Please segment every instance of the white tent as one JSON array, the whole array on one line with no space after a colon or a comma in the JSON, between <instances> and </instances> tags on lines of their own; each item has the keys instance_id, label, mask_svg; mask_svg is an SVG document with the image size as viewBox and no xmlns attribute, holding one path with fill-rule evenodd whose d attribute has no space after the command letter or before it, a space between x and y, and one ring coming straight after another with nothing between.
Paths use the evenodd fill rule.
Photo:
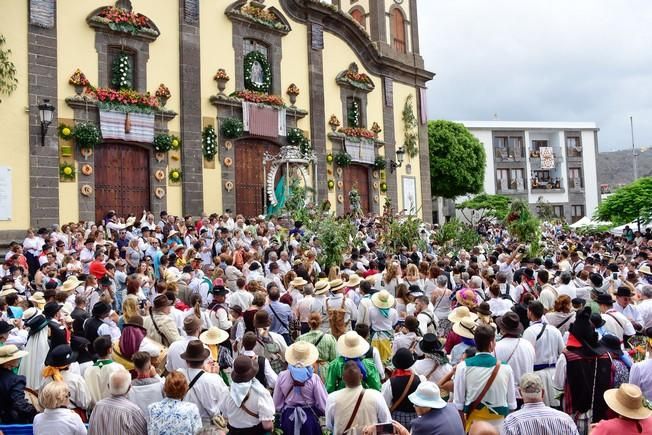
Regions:
<instances>
[{"instance_id":1,"label":"white tent","mask_svg":"<svg viewBox=\"0 0 652 435\"><path fill-rule=\"evenodd\" d=\"M638 224L635 220L634 222L616 227L610 230L611 233L615 235L620 236L622 235L625 228L627 226L635 232L638 231ZM640 227L641 231L645 231L648 227L652 227L652 221L648 222L641 222Z\"/></svg>"},{"instance_id":2,"label":"white tent","mask_svg":"<svg viewBox=\"0 0 652 435\"><path fill-rule=\"evenodd\" d=\"M609 226L612 224L609 222L593 221L593 220L586 216L585 216L581 218L581 219L574 223L569 226L571 228L575 229L585 227L596 227L594 228L601 227Z\"/></svg>"}]
</instances>

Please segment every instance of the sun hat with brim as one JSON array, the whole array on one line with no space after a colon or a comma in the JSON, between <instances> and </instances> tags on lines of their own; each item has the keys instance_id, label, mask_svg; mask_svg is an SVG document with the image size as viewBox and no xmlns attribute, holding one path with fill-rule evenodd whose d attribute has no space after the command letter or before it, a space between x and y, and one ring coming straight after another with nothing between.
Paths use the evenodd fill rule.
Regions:
<instances>
[{"instance_id":1,"label":"sun hat with brim","mask_svg":"<svg viewBox=\"0 0 652 435\"><path fill-rule=\"evenodd\" d=\"M245 383L251 381L256 375L258 371L258 364L254 364L252 359L249 357L244 355L240 355L233 361L233 369L231 374L231 378L234 383Z\"/></svg>"},{"instance_id":2,"label":"sun hat with brim","mask_svg":"<svg viewBox=\"0 0 652 435\"><path fill-rule=\"evenodd\" d=\"M476 309L476 313L477 313L484 316L491 316L492 314L492 310L491 312L490 305L486 302L481 302Z\"/></svg>"},{"instance_id":3,"label":"sun hat with brim","mask_svg":"<svg viewBox=\"0 0 652 435\"><path fill-rule=\"evenodd\" d=\"M305 286L308 282L304 279L300 277L296 277L298 278L293 279L290 283L291 286L297 288L295 287L300 287Z\"/></svg>"},{"instance_id":4,"label":"sun hat with brim","mask_svg":"<svg viewBox=\"0 0 652 435\"><path fill-rule=\"evenodd\" d=\"M16 294L18 293L17 290L12 287L8 287L10 288L4 289L1 291L0 292L0 297L5 297L11 294Z\"/></svg>"},{"instance_id":5,"label":"sun hat with brim","mask_svg":"<svg viewBox=\"0 0 652 435\"><path fill-rule=\"evenodd\" d=\"M477 326L475 322L469 318L463 318L458 322L454 323L452 328L454 332L462 337L467 338L473 339L476 326Z\"/></svg>"},{"instance_id":6,"label":"sun hat with brim","mask_svg":"<svg viewBox=\"0 0 652 435\"><path fill-rule=\"evenodd\" d=\"M74 290L78 287L84 283L80 282L77 277L73 275L73 276L69 277L62 285L60 289L60 291L65 292L69 292Z\"/></svg>"},{"instance_id":7,"label":"sun hat with brim","mask_svg":"<svg viewBox=\"0 0 652 435\"><path fill-rule=\"evenodd\" d=\"M325 293L329 291L330 287L329 282L324 280L322 281L318 281L315 286L314 294L316 295L320 295Z\"/></svg>"},{"instance_id":8,"label":"sun hat with brim","mask_svg":"<svg viewBox=\"0 0 652 435\"><path fill-rule=\"evenodd\" d=\"M98 302L93 306L92 311L92 316L100 318L109 315L111 310L111 306L110 305L103 302Z\"/></svg>"},{"instance_id":9,"label":"sun hat with brim","mask_svg":"<svg viewBox=\"0 0 652 435\"><path fill-rule=\"evenodd\" d=\"M154 298L154 309L159 309L167 307L173 305L173 303L166 295L160 294Z\"/></svg>"},{"instance_id":10,"label":"sun hat with brim","mask_svg":"<svg viewBox=\"0 0 652 435\"><path fill-rule=\"evenodd\" d=\"M652 275L652 270L648 264L644 265L638 269L638 272L647 275Z\"/></svg>"},{"instance_id":11,"label":"sun hat with brim","mask_svg":"<svg viewBox=\"0 0 652 435\"><path fill-rule=\"evenodd\" d=\"M435 383L428 381L425 382L421 382L413 393L408 396L408 398L413 405L426 408L439 409L446 407L447 402L442 399L439 388Z\"/></svg>"},{"instance_id":12,"label":"sun hat with brim","mask_svg":"<svg viewBox=\"0 0 652 435\"><path fill-rule=\"evenodd\" d=\"M452 311L448 316L448 320L453 323L458 322L465 318L475 321L478 317L476 314L471 312L468 307L464 306L459 306Z\"/></svg>"},{"instance_id":13,"label":"sun hat with brim","mask_svg":"<svg viewBox=\"0 0 652 435\"><path fill-rule=\"evenodd\" d=\"M229 338L229 334L217 327L213 326L207 330L202 333L199 338L204 344L211 345L216 345L221 343L225 341Z\"/></svg>"},{"instance_id":14,"label":"sun hat with brim","mask_svg":"<svg viewBox=\"0 0 652 435\"><path fill-rule=\"evenodd\" d=\"M365 354L369 349L370 345L367 341L354 331L350 331L339 337L337 341L336 348L337 352L342 356L346 358L357 358Z\"/></svg>"},{"instance_id":15,"label":"sun hat with brim","mask_svg":"<svg viewBox=\"0 0 652 435\"><path fill-rule=\"evenodd\" d=\"M393 356L392 359L392 365L397 369L406 370L413 366L415 362L414 356L412 352L407 348L399 348Z\"/></svg>"},{"instance_id":16,"label":"sun hat with brim","mask_svg":"<svg viewBox=\"0 0 652 435\"><path fill-rule=\"evenodd\" d=\"M319 357L318 349L312 344L305 341L298 341L286 348L285 357L287 363L296 367L309 367L317 361Z\"/></svg>"},{"instance_id":17,"label":"sun hat with brim","mask_svg":"<svg viewBox=\"0 0 652 435\"><path fill-rule=\"evenodd\" d=\"M431 333L426 333L423 337L419 342L418 346L421 351L426 354L432 354L436 352L441 352L443 346L441 342L436 335Z\"/></svg>"},{"instance_id":18,"label":"sun hat with brim","mask_svg":"<svg viewBox=\"0 0 652 435\"><path fill-rule=\"evenodd\" d=\"M362 280L359 275L355 274L350 276L348 281L345 284L346 286L350 288L359 286Z\"/></svg>"},{"instance_id":19,"label":"sun hat with brim","mask_svg":"<svg viewBox=\"0 0 652 435\"><path fill-rule=\"evenodd\" d=\"M379 292L377 292L372 295L371 300L374 306L381 309L387 309L393 307L395 299L387 290L382 290Z\"/></svg>"},{"instance_id":20,"label":"sun hat with brim","mask_svg":"<svg viewBox=\"0 0 652 435\"><path fill-rule=\"evenodd\" d=\"M181 274L173 271L166 270L164 277L166 284L170 284L178 282L180 280Z\"/></svg>"},{"instance_id":21,"label":"sun hat with brim","mask_svg":"<svg viewBox=\"0 0 652 435\"><path fill-rule=\"evenodd\" d=\"M35 292L30 298L29 296L29 301L30 301L36 304L43 306L47 303L46 299L44 298L44 294L41 292Z\"/></svg>"},{"instance_id":22,"label":"sun hat with brim","mask_svg":"<svg viewBox=\"0 0 652 435\"><path fill-rule=\"evenodd\" d=\"M603 293L599 293L596 299L596 303L600 305L613 305L614 301L611 295L609 294Z\"/></svg>"},{"instance_id":23,"label":"sun hat with brim","mask_svg":"<svg viewBox=\"0 0 652 435\"><path fill-rule=\"evenodd\" d=\"M344 282L340 279L336 279L329 282L331 292L335 293L336 292L343 289L345 286Z\"/></svg>"},{"instance_id":24,"label":"sun hat with brim","mask_svg":"<svg viewBox=\"0 0 652 435\"><path fill-rule=\"evenodd\" d=\"M631 288L629 288L625 286L619 286L615 295L617 297L633 297L634 295L630 289Z\"/></svg>"},{"instance_id":25,"label":"sun hat with brim","mask_svg":"<svg viewBox=\"0 0 652 435\"><path fill-rule=\"evenodd\" d=\"M0 348L0 365L4 364L11 361L22 358L28 354L28 352L19 350L17 346L13 345L6 345L1 347Z\"/></svg>"},{"instance_id":26,"label":"sun hat with brim","mask_svg":"<svg viewBox=\"0 0 652 435\"><path fill-rule=\"evenodd\" d=\"M32 307L24 311L22 316L22 320L24 321L28 321L37 315L39 312L36 308Z\"/></svg>"},{"instance_id":27,"label":"sun hat with brim","mask_svg":"<svg viewBox=\"0 0 652 435\"><path fill-rule=\"evenodd\" d=\"M180 358L186 361L197 362L202 362L206 360L210 354L210 351L204 347L204 344L199 340L192 340L188 342L185 352L180 354Z\"/></svg>"},{"instance_id":28,"label":"sun hat with brim","mask_svg":"<svg viewBox=\"0 0 652 435\"><path fill-rule=\"evenodd\" d=\"M477 306L477 295L475 291L467 288L463 288L458 291L455 295L456 301L457 299L458 304L473 308Z\"/></svg>"},{"instance_id":29,"label":"sun hat with brim","mask_svg":"<svg viewBox=\"0 0 652 435\"><path fill-rule=\"evenodd\" d=\"M622 383L618 389L610 389L604 392L604 399L607 405L615 412L627 418L635 420L641 420L646 419L652 416L652 411L644 405L644 397L640 388L636 385L627 383Z\"/></svg>"},{"instance_id":30,"label":"sun hat with brim","mask_svg":"<svg viewBox=\"0 0 652 435\"><path fill-rule=\"evenodd\" d=\"M70 345L66 344L61 344L52 349L47 355L45 362L45 366L60 367L66 366L76 361L77 357L77 352L73 351Z\"/></svg>"},{"instance_id":31,"label":"sun hat with brim","mask_svg":"<svg viewBox=\"0 0 652 435\"><path fill-rule=\"evenodd\" d=\"M513 335L520 335L523 331L523 326L518 315L514 311L509 311L502 316L501 316L496 319L496 323L500 329L501 333L504 335L508 334Z\"/></svg>"},{"instance_id":32,"label":"sun hat with brim","mask_svg":"<svg viewBox=\"0 0 652 435\"><path fill-rule=\"evenodd\" d=\"M590 319L591 325L592 323L595 329L599 328L605 325L606 322L600 313L596 313L591 313Z\"/></svg>"}]
</instances>

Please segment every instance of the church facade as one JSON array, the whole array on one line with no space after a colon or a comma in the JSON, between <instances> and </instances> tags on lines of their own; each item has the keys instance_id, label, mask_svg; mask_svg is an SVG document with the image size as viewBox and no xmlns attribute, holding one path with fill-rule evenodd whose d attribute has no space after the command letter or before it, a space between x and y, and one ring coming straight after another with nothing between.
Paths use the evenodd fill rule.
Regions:
<instances>
[{"instance_id":1,"label":"church facade","mask_svg":"<svg viewBox=\"0 0 652 435\"><path fill-rule=\"evenodd\" d=\"M3 3L0 25L17 72L18 88L0 103L0 122L5 128L0 140L0 232L5 240L31 226L40 227L62 222L99 220L107 210L140 215L144 209L191 216L227 210L250 217L280 209L296 185L306 186L309 199L319 206L327 201L339 215L350 211L350 192L357 192L363 211L380 213L388 201L396 212L405 209L431 220L425 101L425 86L434 75L425 69L420 53L416 0L341 0L330 3L311 0L122 0L112 3L102 0L22 0Z\"/></svg>"}]
</instances>

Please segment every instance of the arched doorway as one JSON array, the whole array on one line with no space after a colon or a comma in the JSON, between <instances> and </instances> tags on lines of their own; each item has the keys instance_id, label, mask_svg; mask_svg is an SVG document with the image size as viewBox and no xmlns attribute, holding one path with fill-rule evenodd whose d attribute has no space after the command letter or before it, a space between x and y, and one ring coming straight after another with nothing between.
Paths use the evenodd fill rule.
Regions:
<instances>
[{"instance_id":1,"label":"arched doorway","mask_svg":"<svg viewBox=\"0 0 652 435\"><path fill-rule=\"evenodd\" d=\"M267 202L265 195L265 180L263 168L263 156L266 151L272 154L277 154L280 148L276 145L268 142L258 141L240 141L235 146L235 183L236 213L241 214L246 217L254 217L265 213Z\"/></svg>"},{"instance_id":2,"label":"arched doorway","mask_svg":"<svg viewBox=\"0 0 652 435\"><path fill-rule=\"evenodd\" d=\"M115 210L119 216L126 216L131 213L139 217L144 209L150 210L149 150L133 145L117 143L104 143L95 148L95 211L96 221L101 221L108 210Z\"/></svg>"},{"instance_id":3,"label":"arched doorway","mask_svg":"<svg viewBox=\"0 0 652 435\"><path fill-rule=\"evenodd\" d=\"M353 188L357 189L360 195L360 201L362 210L366 215L370 209L369 180L369 168L362 165L352 164L344 168L343 173L344 203L344 212L349 214L350 210L349 193Z\"/></svg>"}]
</instances>

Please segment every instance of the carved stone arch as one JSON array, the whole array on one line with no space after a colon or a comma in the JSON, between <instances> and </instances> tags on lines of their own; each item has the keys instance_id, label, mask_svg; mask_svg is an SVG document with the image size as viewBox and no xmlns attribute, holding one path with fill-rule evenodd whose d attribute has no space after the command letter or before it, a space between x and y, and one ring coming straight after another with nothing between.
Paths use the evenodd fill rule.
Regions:
<instances>
[{"instance_id":1,"label":"carved stone arch","mask_svg":"<svg viewBox=\"0 0 652 435\"><path fill-rule=\"evenodd\" d=\"M133 32L129 32L122 30L117 30L108 19L102 16L104 12L113 6L105 6L94 9L87 17L86 21L90 27L94 28L96 31L100 31L121 34L128 38L133 38L142 39L151 42L155 41L161 33L158 27L149 17L137 13L136 15L140 17L144 20L145 25L141 28ZM132 13L130 2L126 8L123 2L118 1L116 7L120 8Z\"/></svg>"}]
</instances>

